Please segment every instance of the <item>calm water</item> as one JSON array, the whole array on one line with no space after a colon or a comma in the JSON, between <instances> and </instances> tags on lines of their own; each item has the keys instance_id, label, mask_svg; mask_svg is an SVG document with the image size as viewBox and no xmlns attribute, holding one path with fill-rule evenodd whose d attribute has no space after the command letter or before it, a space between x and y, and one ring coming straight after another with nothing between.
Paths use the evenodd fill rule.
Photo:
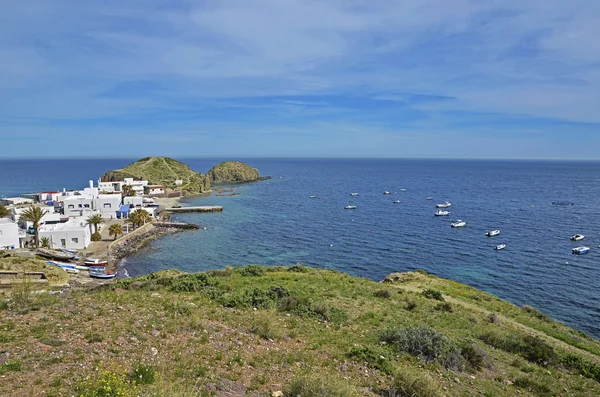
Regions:
<instances>
[{"instance_id":1,"label":"calm water","mask_svg":"<svg viewBox=\"0 0 600 397\"><path fill-rule=\"evenodd\" d=\"M597 231L600 219L600 162L554 162L431 160L299 160L253 159L246 161L274 179L256 184L233 187L236 196L214 196L189 200L186 205L224 205L225 212L217 214L181 214L175 219L205 225L208 229L166 236L122 263L131 276L168 268L196 271L253 263L272 265L302 264L332 268L377 280L392 272L421 268L493 293L517 304L531 304L558 319L600 338L600 305L597 291L600 274L600 235ZM87 179L95 179L106 170L120 167L130 160L85 160L0 161L0 194L11 195L23 192L85 186ZM578 257L571 255L571 248L582 245L568 240L575 233L586 234L585 245L592 247L592 253ZM450 217L433 217L435 202L451 201ZM196 170L204 173L219 160L183 160ZM458 218L469 223L464 229L450 229L450 223ZM485 238L484 231L497 228L503 231L499 237ZM564 207L550 205L557 200L573 201L575 206ZM493 246L500 243L508 244L504 251L494 251ZM343 210L346 204L356 204L357 210ZM358 197L349 196L351 191L361 193ZM386 190L393 192L388 196L381 194Z\"/></svg>"}]
</instances>

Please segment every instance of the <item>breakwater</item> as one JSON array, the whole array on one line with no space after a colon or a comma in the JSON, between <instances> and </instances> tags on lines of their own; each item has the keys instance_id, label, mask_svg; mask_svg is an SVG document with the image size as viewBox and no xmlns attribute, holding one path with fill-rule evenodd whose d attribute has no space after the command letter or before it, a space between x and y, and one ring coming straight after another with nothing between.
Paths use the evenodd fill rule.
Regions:
<instances>
[{"instance_id":1,"label":"breakwater","mask_svg":"<svg viewBox=\"0 0 600 397\"><path fill-rule=\"evenodd\" d=\"M191 206L189 207L179 207L177 208L173 207L164 209L166 212L177 213L192 213L215 212L223 212L223 206Z\"/></svg>"}]
</instances>

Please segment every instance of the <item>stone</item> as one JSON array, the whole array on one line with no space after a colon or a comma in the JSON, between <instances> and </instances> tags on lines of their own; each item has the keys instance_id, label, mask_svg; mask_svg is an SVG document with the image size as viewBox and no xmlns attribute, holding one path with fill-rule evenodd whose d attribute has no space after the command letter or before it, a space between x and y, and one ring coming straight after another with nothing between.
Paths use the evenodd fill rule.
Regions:
<instances>
[{"instance_id":1,"label":"stone","mask_svg":"<svg viewBox=\"0 0 600 397\"><path fill-rule=\"evenodd\" d=\"M271 396L274 397L283 397L284 395L285 394L281 391L275 391L271 393Z\"/></svg>"}]
</instances>

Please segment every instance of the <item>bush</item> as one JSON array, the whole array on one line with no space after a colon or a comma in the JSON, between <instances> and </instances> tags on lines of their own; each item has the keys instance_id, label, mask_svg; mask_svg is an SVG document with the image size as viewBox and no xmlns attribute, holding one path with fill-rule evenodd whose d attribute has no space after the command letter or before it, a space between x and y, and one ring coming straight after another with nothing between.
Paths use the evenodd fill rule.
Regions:
<instances>
[{"instance_id":1,"label":"bush","mask_svg":"<svg viewBox=\"0 0 600 397\"><path fill-rule=\"evenodd\" d=\"M2 375L7 372L12 371L21 371L22 369L22 362L18 360L14 361L8 361L0 365L0 375Z\"/></svg>"},{"instance_id":2,"label":"bush","mask_svg":"<svg viewBox=\"0 0 600 397\"><path fill-rule=\"evenodd\" d=\"M370 366L390 375L393 373L394 367L390 360L385 357L386 354L384 350L378 347L364 346L353 346L347 356L358 361L365 362Z\"/></svg>"},{"instance_id":3,"label":"bush","mask_svg":"<svg viewBox=\"0 0 600 397\"><path fill-rule=\"evenodd\" d=\"M499 318L497 314L493 312L490 312L486 318L490 323L498 325L500 322Z\"/></svg>"},{"instance_id":4,"label":"bush","mask_svg":"<svg viewBox=\"0 0 600 397\"><path fill-rule=\"evenodd\" d=\"M388 290L378 290L373 293L374 297L382 298L386 299L390 299L391 297L391 292Z\"/></svg>"},{"instance_id":5,"label":"bush","mask_svg":"<svg viewBox=\"0 0 600 397\"><path fill-rule=\"evenodd\" d=\"M573 353L570 352L560 357L560 363L565 367L570 370L574 370L583 376L589 378L593 379L600 382L600 365L593 362L587 360Z\"/></svg>"},{"instance_id":6,"label":"bush","mask_svg":"<svg viewBox=\"0 0 600 397\"><path fill-rule=\"evenodd\" d=\"M156 372L153 366L146 364L142 363L138 363L134 365L130 374L130 379L137 384L141 384L145 385L154 383L156 379Z\"/></svg>"},{"instance_id":7,"label":"bush","mask_svg":"<svg viewBox=\"0 0 600 397\"><path fill-rule=\"evenodd\" d=\"M430 289L426 289L422 291L422 294L425 298L438 300L439 301L446 301L443 297L441 292L436 290Z\"/></svg>"},{"instance_id":8,"label":"bush","mask_svg":"<svg viewBox=\"0 0 600 397\"><path fill-rule=\"evenodd\" d=\"M407 299L406 302L405 309L409 311L410 311L414 310L417 306L416 302Z\"/></svg>"},{"instance_id":9,"label":"bush","mask_svg":"<svg viewBox=\"0 0 600 397\"><path fill-rule=\"evenodd\" d=\"M478 337L487 344L494 347L514 354L518 354L529 361L543 366L547 366L555 361L556 355L552 347L538 337L526 336L521 339L515 334L505 335L495 331L488 331L482 334Z\"/></svg>"},{"instance_id":10,"label":"bush","mask_svg":"<svg viewBox=\"0 0 600 397\"><path fill-rule=\"evenodd\" d=\"M529 377L520 377L515 379L514 384L515 386L534 391L536 392L536 394L544 396L547 395L551 396L554 395L552 388L545 383L541 382Z\"/></svg>"},{"instance_id":11,"label":"bush","mask_svg":"<svg viewBox=\"0 0 600 397\"><path fill-rule=\"evenodd\" d=\"M468 344L461 347L461 354L467 363L470 368L474 370L478 370L483 367L486 355L484 350L474 344Z\"/></svg>"},{"instance_id":12,"label":"bush","mask_svg":"<svg viewBox=\"0 0 600 397\"><path fill-rule=\"evenodd\" d=\"M287 397L358 397L362 395L356 389L349 385L347 381L329 376L308 374L306 375L298 375L293 378L290 385L285 388L284 395Z\"/></svg>"},{"instance_id":13,"label":"bush","mask_svg":"<svg viewBox=\"0 0 600 397\"><path fill-rule=\"evenodd\" d=\"M460 369L464 368L464 360L460 353L460 348L442 334L430 327L426 326L418 326L420 327L398 328L393 328L385 330L380 334L379 341L388 343L393 346L398 350L406 352L412 355L420 357L427 363L436 362L448 369Z\"/></svg>"},{"instance_id":14,"label":"bush","mask_svg":"<svg viewBox=\"0 0 600 397\"><path fill-rule=\"evenodd\" d=\"M261 313L256 315L258 316L252 321L251 332L257 335L266 340L273 340L280 339L281 335L278 328L276 324L274 324L272 319L276 316L269 315L265 315Z\"/></svg>"},{"instance_id":15,"label":"bush","mask_svg":"<svg viewBox=\"0 0 600 397\"><path fill-rule=\"evenodd\" d=\"M220 299L221 304L226 307L238 307L236 308L250 307L262 309L270 308L274 308L278 306L279 302L290 294L285 288L277 286L265 290L253 287L251 287L232 293L224 293Z\"/></svg>"},{"instance_id":16,"label":"bush","mask_svg":"<svg viewBox=\"0 0 600 397\"><path fill-rule=\"evenodd\" d=\"M77 387L79 397L133 397L138 396L139 392L134 382L127 378L127 373L124 371L113 371L101 369L92 376L89 376L80 381Z\"/></svg>"},{"instance_id":17,"label":"bush","mask_svg":"<svg viewBox=\"0 0 600 397\"><path fill-rule=\"evenodd\" d=\"M158 284L167 286L170 291L177 292L201 292L210 287L217 286L216 280L214 280L205 273L195 273L193 274L186 274L175 277L169 277L157 279Z\"/></svg>"},{"instance_id":18,"label":"bush","mask_svg":"<svg viewBox=\"0 0 600 397\"><path fill-rule=\"evenodd\" d=\"M434 310L448 312L450 313L453 312L453 309L451 304L447 302L443 302L435 306Z\"/></svg>"},{"instance_id":19,"label":"bush","mask_svg":"<svg viewBox=\"0 0 600 397\"><path fill-rule=\"evenodd\" d=\"M442 396L440 385L428 374L425 372L407 368L404 368L399 370L395 373L391 387L383 394L392 397L438 397Z\"/></svg>"},{"instance_id":20,"label":"bush","mask_svg":"<svg viewBox=\"0 0 600 397\"><path fill-rule=\"evenodd\" d=\"M306 273L310 272L310 269L306 267L299 264L289 267L287 271L290 272L302 273Z\"/></svg>"},{"instance_id":21,"label":"bush","mask_svg":"<svg viewBox=\"0 0 600 397\"><path fill-rule=\"evenodd\" d=\"M539 310L533 307L528 305L524 305L523 308L526 312L536 318L545 322L552 322L551 318Z\"/></svg>"},{"instance_id":22,"label":"bush","mask_svg":"<svg viewBox=\"0 0 600 397\"><path fill-rule=\"evenodd\" d=\"M240 274L245 277L257 277L262 276L265 272L265 271L264 267L257 265L249 265L247 266L242 268L239 271Z\"/></svg>"},{"instance_id":23,"label":"bush","mask_svg":"<svg viewBox=\"0 0 600 397\"><path fill-rule=\"evenodd\" d=\"M103 240L102 239L102 237L100 233L98 232L96 232L91 235L91 241L95 242Z\"/></svg>"}]
</instances>

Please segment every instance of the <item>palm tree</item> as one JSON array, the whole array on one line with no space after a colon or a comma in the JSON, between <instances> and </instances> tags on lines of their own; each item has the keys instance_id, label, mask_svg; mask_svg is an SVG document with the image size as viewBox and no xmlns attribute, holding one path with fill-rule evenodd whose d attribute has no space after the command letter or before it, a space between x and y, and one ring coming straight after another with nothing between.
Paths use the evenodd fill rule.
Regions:
<instances>
[{"instance_id":1,"label":"palm tree","mask_svg":"<svg viewBox=\"0 0 600 397\"><path fill-rule=\"evenodd\" d=\"M0 218L2 218L10 216L12 214L11 210L10 210L4 206L5 205L0 204Z\"/></svg>"},{"instance_id":2,"label":"palm tree","mask_svg":"<svg viewBox=\"0 0 600 397\"><path fill-rule=\"evenodd\" d=\"M94 225L94 233L98 233L98 225L103 223L104 221L101 214L92 214L94 215L90 215L86 221L87 225Z\"/></svg>"},{"instance_id":3,"label":"palm tree","mask_svg":"<svg viewBox=\"0 0 600 397\"><path fill-rule=\"evenodd\" d=\"M47 210L43 210L39 207L31 205L20 215L20 219L33 223L34 233L34 243L35 247L38 247L39 236L38 231L39 227L39 223L43 217L49 212Z\"/></svg>"},{"instance_id":4,"label":"palm tree","mask_svg":"<svg viewBox=\"0 0 600 397\"><path fill-rule=\"evenodd\" d=\"M51 243L51 239L48 237L43 237L40 239L41 247L44 248L50 248Z\"/></svg>"},{"instance_id":5,"label":"palm tree","mask_svg":"<svg viewBox=\"0 0 600 397\"><path fill-rule=\"evenodd\" d=\"M109 236L114 236L115 241L117 237L117 236L123 234L122 227L120 224L115 224L117 223L110 225L109 230Z\"/></svg>"},{"instance_id":6,"label":"palm tree","mask_svg":"<svg viewBox=\"0 0 600 397\"><path fill-rule=\"evenodd\" d=\"M135 196L136 196L136 193L131 185L123 185L122 188L122 193L124 197Z\"/></svg>"},{"instance_id":7,"label":"palm tree","mask_svg":"<svg viewBox=\"0 0 600 397\"><path fill-rule=\"evenodd\" d=\"M150 214L146 211L142 209L139 209L132 213L129 218L133 224L134 227L138 227L143 225L151 220Z\"/></svg>"}]
</instances>

